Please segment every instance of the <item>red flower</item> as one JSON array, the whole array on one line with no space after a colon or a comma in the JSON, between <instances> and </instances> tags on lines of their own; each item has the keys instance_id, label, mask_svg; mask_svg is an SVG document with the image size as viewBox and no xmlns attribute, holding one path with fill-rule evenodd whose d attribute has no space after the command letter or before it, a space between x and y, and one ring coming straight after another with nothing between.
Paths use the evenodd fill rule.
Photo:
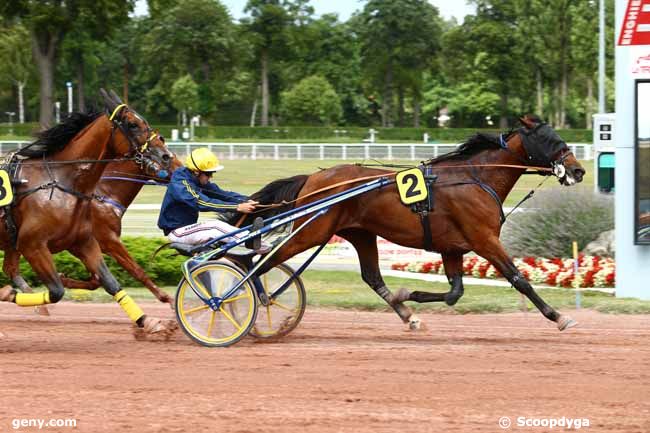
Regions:
<instances>
[{"instance_id":1,"label":"red flower","mask_svg":"<svg viewBox=\"0 0 650 433\"><path fill-rule=\"evenodd\" d=\"M582 287L594 287L594 276L597 271L593 270L590 270L584 274L582 283Z\"/></svg>"},{"instance_id":2,"label":"red flower","mask_svg":"<svg viewBox=\"0 0 650 433\"><path fill-rule=\"evenodd\" d=\"M530 266L535 267L536 267L536 259L537 258L528 256L523 258L522 261Z\"/></svg>"},{"instance_id":3,"label":"red flower","mask_svg":"<svg viewBox=\"0 0 650 433\"><path fill-rule=\"evenodd\" d=\"M546 278L546 284L553 286L557 285L556 284L556 281L558 274L557 270L556 272L549 273Z\"/></svg>"},{"instance_id":4,"label":"red flower","mask_svg":"<svg viewBox=\"0 0 650 433\"><path fill-rule=\"evenodd\" d=\"M490 263L486 261L480 265L479 266L479 274L480 278L485 278L488 270L491 265Z\"/></svg>"}]
</instances>

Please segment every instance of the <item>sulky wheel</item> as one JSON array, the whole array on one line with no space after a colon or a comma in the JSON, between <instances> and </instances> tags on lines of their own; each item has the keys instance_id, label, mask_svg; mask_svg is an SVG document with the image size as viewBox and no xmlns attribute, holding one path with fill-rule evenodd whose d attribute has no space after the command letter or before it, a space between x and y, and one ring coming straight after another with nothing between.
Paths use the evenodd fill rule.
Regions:
<instances>
[{"instance_id":1,"label":"sulky wheel","mask_svg":"<svg viewBox=\"0 0 650 433\"><path fill-rule=\"evenodd\" d=\"M273 294L295 271L286 264L281 264L259 277L266 293L270 300L269 305L265 306L258 302L258 310L257 319L249 334L257 338L268 338L286 335L296 328L303 316L306 304L306 295L304 286L300 277L295 278L281 295L274 298Z\"/></svg>"},{"instance_id":2,"label":"sulky wheel","mask_svg":"<svg viewBox=\"0 0 650 433\"><path fill-rule=\"evenodd\" d=\"M235 293L223 302L217 311L213 310L198 297L184 278L179 285L176 296L176 313L180 326L189 337L201 345L213 347L222 347L231 345L237 342L249 332L255 321L257 313L257 299L251 284L247 282ZM220 261L209 261L191 272L199 289L206 298L221 297L246 276L237 266L228 262Z\"/></svg>"}]
</instances>

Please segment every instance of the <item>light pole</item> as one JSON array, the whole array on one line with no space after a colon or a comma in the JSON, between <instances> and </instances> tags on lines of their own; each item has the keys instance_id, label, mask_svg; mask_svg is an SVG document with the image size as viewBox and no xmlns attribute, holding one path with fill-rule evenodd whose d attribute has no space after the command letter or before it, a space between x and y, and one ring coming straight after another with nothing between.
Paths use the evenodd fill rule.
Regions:
<instances>
[{"instance_id":1,"label":"light pole","mask_svg":"<svg viewBox=\"0 0 650 433\"><path fill-rule=\"evenodd\" d=\"M9 135L13 135L13 117L15 114L15 112L5 112L9 117Z\"/></svg>"},{"instance_id":2,"label":"light pole","mask_svg":"<svg viewBox=\"0 0 650 433\"><path fill-rule=\"evenodd\" d=\"M605 8L604 6L605 0L599 0L599 52L598 97L598 113L605 113L605 71Z\"/></svg>"},{"instance_id":3,"label":"light pole","mask_svg":"<svg viewBox=\"0 0 650 433\"><path fill-rule=\"evenodd\" d=\"M66 82L67 89L68 103L68 113L71 113L73 110L73 97L72 86L72 82L68 81L69 82Z\"/></svg>"}]
</instances>

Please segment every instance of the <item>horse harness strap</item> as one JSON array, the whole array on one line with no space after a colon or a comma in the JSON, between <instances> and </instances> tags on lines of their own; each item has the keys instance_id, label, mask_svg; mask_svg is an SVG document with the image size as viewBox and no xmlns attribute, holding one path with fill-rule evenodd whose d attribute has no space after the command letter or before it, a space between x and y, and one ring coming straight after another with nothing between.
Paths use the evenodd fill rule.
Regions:
<instances>
[{"instance_id":1,"label":"horse harness strap","mask_svg":"<svg viewBox=\"0 0 650 433\"><path fill-rule=\"evenodd\" d=\"M438 176L433 174L433 167L429 165L424 164L417 167L422 173L424 178L427 195L425 200L416 202L410 205L412 211L418 214L423 231L424 247L425 251L433 251L433 244L430 220L429 214L434 210L435 205L433 184L436 182Z\"/></svg>"},{"instance_id":2,"label":"horse harness strap","mask_svg":"<svg viewBox=\"0 0 650 433\"><path fill-rule=\"evenodd\" d=\"M95 194L94 193L92 198L94 198L100 202L109 204L118 209L121 213L125 212L127 208L123 205L117 201L110 198L110 197L103 195Z\"/></svg>"},{"instance_id":3,"label":"horse harness strap","mask_svg":"<svg viewBox=\"0 0 650 433\"><path fill-rule=\"evenodd\" d=\"M51 189L50 200L51 200L53 193L54 189L58 189L64 192L72 195L80 199L85 200L91 200L99 197L95 194L87 195L71 189L64 186L60 184L55 180L52 181L42 185L27 190L16 193L16 196L25 196L38 191L42 190Z\"/></svg>"},{"instance_id":4,"label":"horse harness strap","mask_svg":"<svg viewBox=\"0 0 650 433\"><path fill-rule=\"evenodd\" d=\"M506 217L503 209L503 205L501 200L495 190L489 185L482 182L479 178L474 180L440 184L440 186L450 186L473 185L477 185L490 195L494 199L498 206L500 214L500 224L502 225L506 221Z\"/></svg>"}]
</instances>

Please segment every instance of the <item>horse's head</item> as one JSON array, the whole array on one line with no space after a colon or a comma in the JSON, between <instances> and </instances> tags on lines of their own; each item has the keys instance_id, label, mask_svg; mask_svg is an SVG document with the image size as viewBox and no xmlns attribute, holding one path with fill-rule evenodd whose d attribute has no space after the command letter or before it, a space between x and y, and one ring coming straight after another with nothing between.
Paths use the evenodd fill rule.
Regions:
<instances>
[{"instance_id":1,"label":"horse's head","mask_svg":"<svg viewBox=\"0 0 650 433\"><path fill-rule=\"evenodd\" d=\"M114 126L113 136L109 143L114 153L129 158L133 158L143 169L153 176L164 178L168 176L174 155L167 147L163 138L153 131L145 119L132 109L122 102L120 98L112 91L110 95L101 88L100 92L104 100L109 118Z\"/></svg>"},{"instance_id":2,"label":"horse's head","mask_svg":"<svg viewBox=\"0 0 650 433\"><path fill-rule=\"evenodd\" d=\"M177 161L175 154L168 149L164 137L157 131L152 131L140 157L136 157L136 161L146 175L162 180L169 180L171 174L177 167L173 161Z\"/></svg>"},{"instance_id":3,"label":"horse's head","mask_svg":"<svg viewBox=\"0 0 650 433\"><path fill-rule=\"evenodd\" d=\"M151 154L151 158L143 157L140 163L146 175L156 178L157 180L166 182L170 180L172 173L178 168L183 166L182 162L176 156L166 145L164 137L158 131L154 131L149 139L149 144L147 148ZM163 165L159 163L155 161L163 161Z\"/></svg>"},{"instance_id":4,"label":"horse's head","mask_svg":"<svg viewBox=\"0 0 650 433\"><path fill-rule=\"evenodd\" d=\"M536 116L527 115L519 119L523 126L519 131L527 160L530 164L553 169L553 173L558 179L561 184L569 186L581 182L586 172L566 143L548 124L542 121Z\"/></svg>"}]
</instances>

